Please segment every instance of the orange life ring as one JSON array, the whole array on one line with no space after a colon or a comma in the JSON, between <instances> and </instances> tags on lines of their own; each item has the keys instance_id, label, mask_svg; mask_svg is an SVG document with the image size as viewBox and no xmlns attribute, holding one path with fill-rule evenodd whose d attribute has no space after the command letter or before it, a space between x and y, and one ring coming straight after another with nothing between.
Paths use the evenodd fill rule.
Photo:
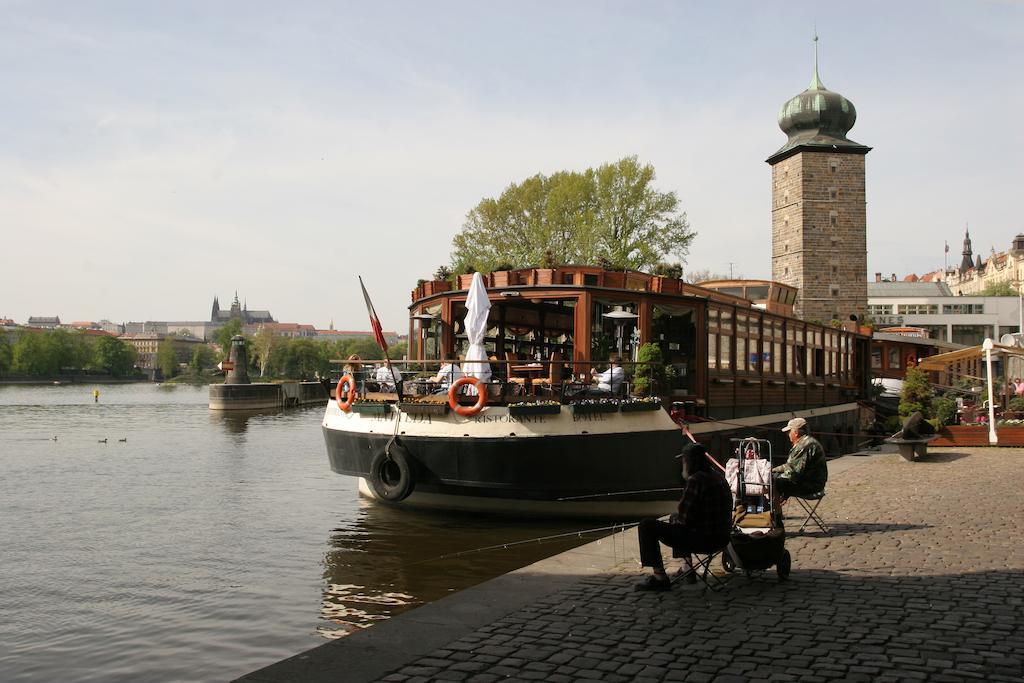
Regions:
<instances>
[{"instance_id":1,"label":"orange life ring","mask_svg":"<svg viewBox=\"0 0 1024 683\"><path fill-rule=\"evenodd\" d=\"M481 411L486 404L486 386L482 381L475 377L469 376L463 376L454 381L451 385L448 392L448 402L449 406L456 414L467 417L475 415ZM465 384L473 384L477 391L477 399L476 403L470 406L463 406L459 404L456 398L459 389Z\"/></svg>"},{"instance_id":2,"label":"orange life ring","mask_svg":"<svg viewBox=\"0 0 1024 683\"><path fill-rule=\"evenodd\" d=\"M340 378L335 390L336 400L339 409L346 413L350 411L352 403L354 402L356 391L356 382L354 377L349 374L345 374ZM341 400L342 395L347 393L343 391L343 386L347 384L348 386L347 394L344 401Z\"/></svg>"}]
</instances>

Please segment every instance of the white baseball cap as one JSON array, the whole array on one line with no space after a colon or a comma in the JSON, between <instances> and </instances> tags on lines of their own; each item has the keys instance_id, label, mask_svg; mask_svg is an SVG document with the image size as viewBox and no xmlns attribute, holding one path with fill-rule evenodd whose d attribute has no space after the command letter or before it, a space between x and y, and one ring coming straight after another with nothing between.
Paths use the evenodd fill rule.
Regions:
<instances>
[{"instance_id":1,"label":"white baseball cap","mask_svg":"<svg viewBox=\"0 0 1024 683\"><path fill-rule=\"evenodd\" d=\"M788 432L794 429L805 427L807 423L805 419L800 417L797 417L790 420L787 424L781 431L784 432Z\"/></svg>"}]
</instances>

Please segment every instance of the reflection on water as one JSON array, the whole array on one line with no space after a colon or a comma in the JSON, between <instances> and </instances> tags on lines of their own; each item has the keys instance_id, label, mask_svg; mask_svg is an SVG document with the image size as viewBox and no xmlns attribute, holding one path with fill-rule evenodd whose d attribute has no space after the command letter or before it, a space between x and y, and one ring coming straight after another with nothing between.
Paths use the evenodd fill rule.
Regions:
<instances>
[{"instance_id":1,"label":"reflection on water","mask_svg":"<svg viewBox=\"0 0 1024 683\"><path fill-rule=\"evenodd\" d=\"M334 624L317 629L325 637L339 637L412 608L593 540L599 536L592 533L576 534L588 529L585 522L532 520L524 521L507 517L406 509L361 499L358 514L350 523L333 531L328 541L330 548L324 557L324 576L326 583L321 614ZM567 537L552 539L546 537L563 534Z\"/></svg>"}]
</instances>

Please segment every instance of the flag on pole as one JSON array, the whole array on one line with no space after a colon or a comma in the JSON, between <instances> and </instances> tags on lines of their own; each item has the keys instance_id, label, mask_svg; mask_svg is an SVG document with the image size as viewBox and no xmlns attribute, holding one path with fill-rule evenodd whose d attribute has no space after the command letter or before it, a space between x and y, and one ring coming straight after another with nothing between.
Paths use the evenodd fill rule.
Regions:
<instances>
[{"instance_id":1,"label":"flag on pole","mask_svg":"<svg viewBox=\"0 0 1024 683\"><path fill-rule=\"evenodd\" d=\"M946 241L945 244L945 253L949 254L949 248L948 241Z\"/></svg>"},{"instance_id":2,"label":"flag on pole","mask_svg":"<svg viewBox=\"0 0 1024 683\"><path fill-rule=\"evenodd\" d=\"M372 329L376 341L386 355L388 347L383 335L381 324L360 276L359 280L369 316Z\"/></svg>"}]
</instances>

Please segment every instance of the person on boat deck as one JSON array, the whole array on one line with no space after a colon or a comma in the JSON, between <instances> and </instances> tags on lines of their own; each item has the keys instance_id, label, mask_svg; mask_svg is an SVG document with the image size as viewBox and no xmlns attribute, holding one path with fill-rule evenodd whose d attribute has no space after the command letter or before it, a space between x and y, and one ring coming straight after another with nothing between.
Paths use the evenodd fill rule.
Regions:
<instances>
[{"instance_id":1,"label":"person on boat deck","mask_svg":"<svg viewBox=\"0 0 1024 683\"><path fill-rule=\"evenodd\" d=\"M381 389L385 391L395 391L396 386L402 379L402 375L398 368L393 366L382 365L376 369L375 380L381 384Z\"/></svg>"},{"instance_id":2,"label":"person on boat deck","mask_svg":"<svg viewBox=\"0 0 1024 683\"><path fill-rule=\"evenodd\" d=\"M696 442L685 445L681 455L684 490L676 513L670 516L669 523L655 518L644 518L639 525L638 531L641 565L652 568L652 574L634 588L639 591L668 591L672 585L665 571L660 542L672 548L674 552L682 555L686 572L683 579L686 583L696 583L691 556L693 552L717 551L728 545L732 526L732 494L726 480L718 470L712 467L704 447Z\"/></svg>"},{"instance_id":3,"label":"person on boat deck","mask_svg":"<svg viewBox=\"0 0 1024 683\"><path fill-rule=\"evenodd\" d=\"M363 389L363 382L366 378L366 373L362 370L361 357L357 354L351 354L347 359L345 364L342 369L342 373L352 375L357 384L357 390L361 392Z\"/></svg>"},{"instance_id":4,"label":"person on boat deck","mask_svg":"<svg viewBox=\"0 0 1024 683\"><path fill-rule=\"evenodd\" d=\"M461 377L465 374L457 363L444 361L436 375L430 379L431 382L438 383L440 387L437 393L446 393L453 382Z\"/></svg>"},{"instance_id":5,"label":"person on boat deck","mask_svg":"<svg viewBox=\"0 0 1024 683\"><path fill-rule=\"evenodd\" d=\"M798 496L818 494L824 490L828 476L825 450L820 442L808 434L807 421L803 418L798 417L790 420L781 431L788 434L792 446L786 463L772 469L774 489L777 496L784 498L794 495Z\"/></svg>"},{"instance_id":6,"label":"person on boat deck","mask_svg":"<svg viewBox=\"0 0 1024 683\"><path fill-rule=\"evenodd\" d=\"M594 376L594 381L597 385L595 393L592 389L590 393L594 393L601 395L610 395L614 396L618 394L625 378L625 371L621 366L622 360L620 356L614 355L609 358L609 365L608 369L601 373L596 373L596 368L592 368L591 372Z\"/></svg>"}]
</instances>

